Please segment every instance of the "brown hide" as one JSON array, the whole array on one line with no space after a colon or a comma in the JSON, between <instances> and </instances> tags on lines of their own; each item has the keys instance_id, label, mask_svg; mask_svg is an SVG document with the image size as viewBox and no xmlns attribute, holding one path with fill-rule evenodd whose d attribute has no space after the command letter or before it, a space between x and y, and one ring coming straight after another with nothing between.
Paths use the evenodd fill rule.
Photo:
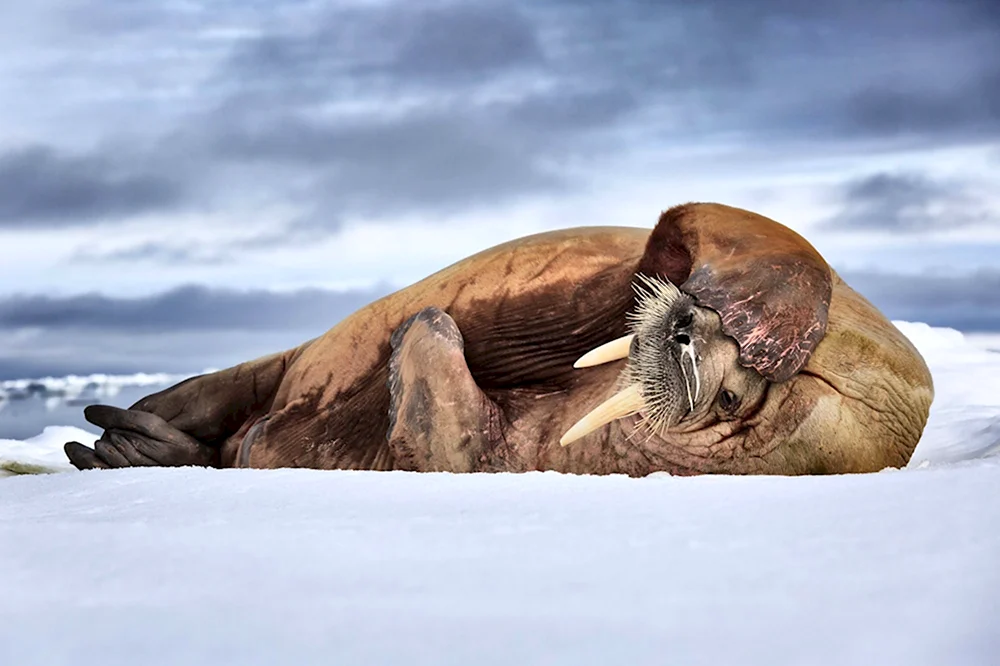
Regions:
<instances>
[{"instance_id":1,"label":"brown hide","mask_svg":"<svg viewBox=\"0 0 1000 666\"><path fill-rule=\"evenodd\" d=\"M585 228L537 235L495 247L460 262L412 286L381 299L344 320L311 345L288 370L276 393L271 417L251 457L251 466L290 466L366 468L392 466L385 446L389 405L387 366L390 334L410 316L429 305L442 309L455 320L465 340L465 354L470 370L480 387L512 416L511 392L545 394L563 391L578 379L571 364L589 349L625 332L625 314L632 305L631 282L649 230L622 228Z\"/></svg>"},{"instance_id":2,"label":"brown hide","mask_svg":"<svg viewBox=\"0 0 1000 666\"><path fill-rule=\"evenodd\" d=\"M665 276L703 304L721 314L724 332L739 342L743 366L754 368L771 382L787 381L802 368L825 333L832 287L830 269L818 252L803 238L790 229L758 214L718 204L685 204L664 212L650 237L640 268L644 274Z\"/></svg>"}]
</instances>

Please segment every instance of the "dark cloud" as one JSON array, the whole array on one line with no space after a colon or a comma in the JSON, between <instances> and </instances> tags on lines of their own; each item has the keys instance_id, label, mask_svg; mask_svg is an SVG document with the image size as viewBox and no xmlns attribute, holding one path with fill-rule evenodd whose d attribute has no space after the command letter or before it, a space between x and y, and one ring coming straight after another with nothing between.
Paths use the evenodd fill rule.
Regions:
<instances>
[{"instance_id":1,"label":"dark cloud","mask_svg":"<svg viewBox=\"0 0 1000 666\"><path fill-rule=\"evenodd\" d=\"M628 90L608 81L550 76L538 32L540 27L516 6L487 3L468 5L455 3L419 8L397 3L379 7L326 9L311 21L297 20L287 25L268 25L261 35L241 42L207 85L226 94L210 112L195 114L160 142L164 150L202 156L194 171L201 181L225 174L232 187L273 193L276 200L295 200L303 209L300 221L287 224L275 242L297 242L307 230L312 237L340 230L344 215L361 214L369 219L404 212L448 213L480 206L502 206L525 197L564 193L577 185L565 167L621 148L613 138L625 119L637 109L639 100Z\"/></svg>"},{"instance_id":2,"label":"dark cloud","mask_svg":"<svg viewBox=\"0 0 1000 666\"><path fill-rule=\"evenodd\" d=\"M91 243L83 245L71 256L71 261L93 263L118 263L139 262L174 266L183 265L214 265L238 263L243 252L253 252L282 247L292 247L307 246L316 241L317 236L327 234L340 228L339 218L322 215L317 211L314 216L305 215L295 218L286 224L276 223L273 230L247 234L226 239L225 243L179 243L168 240L148 241L112 249L104 249Z\"/></svg>"},{"instance_id":3,"label":"dark cloud","mask_svg":"<svg viewBox=\"0 0 1000 666\"><path fill-rule=\"evenodd\" d=\"M824 223L826 227L838 231L869 230L873 231L916 232L935 230L946 230L999 221L991 215L983 202L968 185L963 183L938 181L917 173L888 173L882 172L851 181L841 188L838 198L840 202L840 211Z\"/></svg>"},{"instance_id":4,"label":"dark cloud","mask_svg":"<svg viewBox=\"0 0 1000 666\"><path fill-rule=\"evenodd\" d=\"M1000 270L992 269L969 274L920 276L891 274L872 272L855 272L844 275L844 279L892 319L922 322L935 326L942 326L970 332L1000 332Z\"/></svg>"},{"instance_id":5,"label":"dark cloud","mask_svg":"<svg viewBox=\"0 0 1000 666\"><path fill-rule=\"evenodd\" d=\"M301 179L313 183L309 196L317 210L309 217L320 221L336 212L331 224L315 224L316 231L339 229L341 214L361 212L367 216L417 210L450 210L481 205L501 205L519 197L565 191L573 185L563 168L569 160L605 154L611 147L606 139L639 104L635 96L612 81L566 78L544 51L538 22L514 5L494 3L452 3L420 8L398 3L378 7L325 10L313 21L275 28L239 46L212 82L219 89L229 91L229 96L190 133L186 141L209 148L210 158L232 164L268 164L301 170ZM352 98L378 105L358 111L329 111ZM503 83L503 95L488 91Z\"/></svg>"},{"instance_id":6,"label":"dark cloud","mask_svg":"<svg viewBox=\"0 0 1000 666\"><path fill-rule=\"evenodd\" d=\"M518 128L526 135L530 143L555 144L560 134L569 134L568 140L575 141L580 139L579 133L613 126L626 118L639 107L638 100L627 88L610 86L606 88L580 91L561 89L546 93L529 96L515 104L494 106L492 110L510 126Z\"/></svg>"},{"instance_id":7,"label":"dark cloud","mask_svg":"<svg viewBox=\"0 0 1000 666\"><path fill-rule=\"evenodd\" d=\"M724 136L750 145L764 140L774 149L805 148L849 139L860 143L919 141L938 146L1000 135L996 59L986 55L1000 49L1000 21L986 3L949 3L936 0L918 0L907 4L866 2L806 3L781 0L747 3L730 0L624 2L584 11L574 2L557 3L550 20L566 20L563 49L590 77L615 80L640 96L645 107L662 109L663 127L676 133L695 131L705 141Z\"/></svg>"},{"instance_id":8,"label":"dark cloud","mask_svg":"<svg viewBox=\"0 0 1000 666\"><path fill-rule=\"evenodd\" d=\"M402 4L327 12L314 21L274 29L240 47L215 81L244 105L248 99L274 100L275 93L297 105L335 104L353 96L383 98L388 109L394 97L419 88L434 101L371 127L398 141L398 132L421 132L428 116L454 128L456 144L473 120L500 144L519 137L518 113L508 111L518 104L524 117L543 118L553 135L572 143L580 133L597 127L619 140L617 151L635 147L613 132L628 127L640 114L620 112L622 107L643 112L649 141L689 140L693 133L705 141L721 140L814 145L848 139L865 142L920 139L937 144L998 136L1000 72L988 54L1000 46L1000 23L986 3L958 4L927 0L902 5L854 1L831 3L709 1L586 3L553 1L516 6L444 4L429 10L406 9ZM330 141L307 141L310 133L283 127L292 115L286 107L272 122L254 125L261 158L299 154L303 160L329 154ZM321 134L339 141L343 132L357 132L356 121L334 119ZM503 81L508 104L485 105L478 99ZM599 124L583 127L577 121L602 109L610 110ZM558 166L567 153L542 155ZM268 152L268 135L286 150ZM593 152L585 157L594 164L602 154ZM505 81L513 71L523 78Z\"/></svg>"},{"instance_id":9,"label":"dark cloud","mask_svg":"<svg viewBox=\"0 0 1000 666\"><path fill-rule=\"evenodd\" d=\"M957 133L967 137L995 137L1000 129L1000 68L967 78L961 76L959 81L945 90L886 82L859 91L849 96L844 105L843 126L846 131L869 136L894 136L905 135L920 137ZM996 45L1000 49L1000 36Z\"/></svg>"},{"instance_id":10,"label":"dark cloud","mask_svg":"<svg viewBox=\"0 0 1000 666\"><path fill-rule=\"evenodd\" d=\"M120 298L97 294L63 297L39 296L4 297L0 303L0 379L99 373L127 374L138 372L188 373L228 366L299 344L326 331L347 315L391 291L387 286L341 292L315 289L290 292L221 290L200 286L189 286L142 298Z\"/></svg>"},{"instance_id":11,"label":"dark cloud","mask_svg":"<svg viewBox=\"0 0 1000 666\"><path fill-rule=\"evenodd\" d=\"M36 228L40 226L69 226L99 220L120 218L149 211L173 208L182 200L182 190L175 181L128 166L116 164L114 160L98 154L73 155L63 154L47 146L31 146L0 154L0 227L17 228Z\"/></svg>"},{"instance_id":12,"label":"dark cloud","mask_svg":"<svg viewBox=\"0 0 1000 666\"><path fill-rule=\"evenodd\" d=\"M311 20L296 22L288 26L270 26L262 35L239 46L213 83L236 87L243 92L280 92L300 99L337 94L361 87L370 90L470 84L543 65L544 56L535 25L516 5L494 2L442 4L422 7L398 2L362 8L354 7L325 8Z\"/></svg>"},{"instance_id":13,"label":"dark cloud","mask_svg":"<svg viewBox=\"0 0 1000 666\"><path fill-rule=\"evenodd\" d=\"M26 354L24 350L19 349L13 353L4 353L0 350L0 380L29 379L48 377L63 377L68 375L115 374L127 375L143 372L168 372L170 367L181 366L187 371L196 360L184 358L181 363L171 362L164 364L162 360L155 360L149 357L141 359L152 368L161 368L157 370L142 370L132 357L121 355L93 355L99 346L93 339L82 339L78 337L68 340L65 336L54 342L55 349L43 346L45 355Z\"/></svg>"},{"instance_id":14,"label":"dark cloud","mask_svg":"<svg viewBox=\"0 0 1000 666\"><path fill-rule=\"evenodd\" d=\"M313 200L325 203L324 210L372 215L483 204L496 205L525 194L556 191L565 185L564 178L544 162L560 137L534 135L527 126L496 117L453 109L395 119L367 118L336 122L310 122L292 117L271 119L265 126L250 129L232 126L215 137L218 154L236 162L266 160L311 170L307 177L315 182Z\"/></svg>"},{"instance_id":15,"label":"dark cloud","mask_svg":"<svg viewBox=\"0 0 1000 666\"><path fill-rule=\"evenodd\" d=\"M313 333L296 329L255 331L171 331L143 336L131 332L74 329L45 329L23 339L7 337L0 342L0 380L69 375L156 373L198 373L210 368L222 368L298 345L313 337Z\"/></svg>"},{"instance_id":16,"label":"dark cloud","mask_svg":"<svg viewBox=\"0 0 1000 666\"><path fill-rule=\"evenodd\" d=\"M362 291L337 292L314 289L289 292L221 290L198 286L186 286L148 297L136 298L119 298L96 294L67 297L37 296L17 296L0 299L0 329L14 330L20 329L79 330L131 332L139 334L155 334L180 331L307 330L321 332L343 317L388 291L385 287Z\"/></svg>"},{"instance_id":17,"label":"dark cloud","mask_svg":"<svg viewBox=\"0 0 1000 666\"><path fill-rule=\"evenodd\" d=\"M230 263L235 259L226 247L221 249L213 246L202 246L178 245L166 242L151 241L113 250L101 250L86 246L77 251L72 257L73 261L104 263L139 262L174 265L196 265Z\"/></svg>"},{"instance_id":18,"label":"dark cloud","mask_svg":"<svg viewBox=\"0 0 1000 666\"><path fill-rule=\"evenodd\" d=\"M402 79L419 79L437 81L487 76L543 63L543 55L536 33L536 27L512 5L490 4L471 5L458 4L452 6L417 11L405 29L405 36L393 59L394 74Z\"/></svg>"}]
</instances>

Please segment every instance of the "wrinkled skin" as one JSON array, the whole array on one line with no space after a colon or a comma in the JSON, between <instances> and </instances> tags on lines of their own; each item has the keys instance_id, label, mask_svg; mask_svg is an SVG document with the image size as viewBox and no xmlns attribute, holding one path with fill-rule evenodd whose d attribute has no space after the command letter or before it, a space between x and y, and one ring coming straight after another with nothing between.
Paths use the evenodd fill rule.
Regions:
<instances>
[{"instance_id":1,"label":"wrinkled skin","mask_svg":"<svg viewBox=\"0 0 1000 666\"><path fill-rule=\"evenodd\" d=\"M455 472L553 470L571 473L645 475L659 470L673 473L794 474L864 472L906 465L923 431L933 394L930 373L917 351L885 317L841 280L803 238L777 223L747 211L714 204L688 204L665 211L655 229L582 228L532 236L485 251L361 309L322 336L290 350L190 380L143 399L127 410L101 406L87 408L86 417L106 431L93 448L74 442L65 447L70 460L81 469L143 465L449 471ZM563 447L558 441L571 427L611 396L635 383L642 404ZM578 370L573 363L592 349L632 332L638 335L624 357ZM678 287L681 291L644 312L632 289L641 275Z\"/></svg>"}]
</instances>

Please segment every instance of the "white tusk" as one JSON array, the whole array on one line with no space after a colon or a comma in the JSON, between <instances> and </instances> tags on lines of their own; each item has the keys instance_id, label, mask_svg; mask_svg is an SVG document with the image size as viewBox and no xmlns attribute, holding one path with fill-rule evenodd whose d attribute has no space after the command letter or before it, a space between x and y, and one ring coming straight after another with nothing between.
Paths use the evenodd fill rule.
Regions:
<instances>
[{"instance_id":1,"label":"white tusk","mask_svg":"<svg viewBox=\"0 0 1000 666\"><path fill-rule=\"evenodd\" d=\"M694 410L693 403L698 401L700 394L700 374L698 370L694 343L682 347L682 352L681 367L687 380L687 373L683 361L683 356L688 356L691 361L695 382L695 389L691 409ZM689 401L691 400L689 387Z\"/></svg>"},{"instance_id":2,"label":"white tusk","mask_svg":"<svg viewBox=\"0 0 1000 666\"><path fill-rule=\"evenodd\" d=\"M613 421L639 412L645 405L640 390L639 383L630 386L608 399L581 419L564 434L560 440L560 445L565 446L583 437L597 429Z\"/></svg>"},{"instance_id":3,"label":"white tusk","mask_svg":"<svg viewBox=\"0 0 1000 666\"><path fill-rule=\"evenodd\" d=\"M684 383L689 401L690 411L694 412L694 401L692 397L691 384L687 369L684 362L684 358L687 354L687 350L689 347L685 346L682 350L682 354L679 362L685 381Z\"/></svg>"},{"instance_id":4,"label":"white tusk","mask_svg":"<svg viewBox=\"0 0 1000 666\"><path fill-rule=\"evenodd\" d=\"M636 335L630 334L607 343L592 350L581 357L574 363L574 368L585 368L623 359L628 357L632 341Z\"/></svg>"}]
</instances>

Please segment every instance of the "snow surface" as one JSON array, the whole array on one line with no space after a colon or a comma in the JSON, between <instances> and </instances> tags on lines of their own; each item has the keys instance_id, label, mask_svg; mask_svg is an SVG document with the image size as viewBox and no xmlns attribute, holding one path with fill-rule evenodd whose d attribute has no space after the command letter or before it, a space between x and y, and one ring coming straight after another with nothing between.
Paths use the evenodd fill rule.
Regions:
<instances>
[{"instance_id":1,"label":"snow surface","mask_svg":"<svg viewBox=\"0 0 1000 666\"><path fill-rule=\"evenodd\" d=\"M543 474L492 475L171 469L140 469L7 479L0 488L0 663L7 664L723 664L993 664L1000 651L1000 492L1000 460L944 468L823 478L653 477L640 480Z\"/></svg>"},{"instance_id":2,"label":"snow surface","mask_svg":"<svg viewBox=\"0 0 1000 666\"><path fill-rule=\"evenodd\" d=\"M551 473L470 475L268 470L140 469L11 477L0 481L0 664L687 664L997 664L1000 644L1000 355L978 349L957 332L898 322L924 355L934 374L937 394L930 422L908 470L825 477L576 477ZM69 439L93 440L84 430L51 427L31 441L0 441L0 460L65 470L60 445Z\"/></svg>"},{"instance_id":3,"label":"snow surface","mask_svg":"<svg viewBox=\"0 0 1000 666\"><path fill-rule=\"evenodd\" d=\"M31 473L71 472L76 470L69 462L62 448L64 443L71 441L77 441L89 444L95 439L95 435L89 431L74 427L58 426L48 426L41 434L23 441L0 439L0 478L12 474L14 469L26 469Z\"/></svg>"}]
</instances>

